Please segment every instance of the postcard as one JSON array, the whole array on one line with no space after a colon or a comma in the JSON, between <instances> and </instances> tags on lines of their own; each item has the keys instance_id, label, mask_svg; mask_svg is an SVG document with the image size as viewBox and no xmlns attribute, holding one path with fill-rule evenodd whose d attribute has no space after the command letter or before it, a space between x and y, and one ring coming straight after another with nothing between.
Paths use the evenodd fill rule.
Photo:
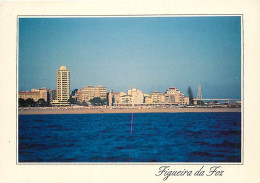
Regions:
<instances>
[{"instance_id":1,"label":"postcard","mask_svg":"<svg viewBox=\"0 0 260 183\"><path fill-rule=\"evenodd\" d=\"M107 2L65 3L39 3L35 10L37 3L30 2L4 2L2 8L1 25L7 25L0 30L6 35L3 39L3 50L10 50L3 53L3 60L10 60L9 64L3 62L7 78L2 85L7 87L6 91L12 91L12 103L2 105L3 118L2 129L7 129L3 134L5 140L1 144L3 151L3 174L0 178L2 182L64 182L188 182L245 182L250 176L250 181L257 182L259 178L256 173L259 159L256 155L259 150L255 141L258 122L250 117L256 109L250 103L258 98L254 94L256 86L249 83L257 83L257 78L253 74L257 67L251 55L255 49L250 45L257 44L251 38L260 26L253 26L251 16L257 14L253 5L258 3L247 4L248 9L241 7L230 8L226 11L220 9L217 13L209 6L210 13L202 9L197 13L192 9L166 10L162 13L155 2L151 11L144 11L145 4L140 5L141 14L134 11L119 12L112 8L94 10L97 4L107 5ZM56 6L55 11L49 11ZM254 40L260 39L255 35ZM86 7L84 10L77 7Z\"/></svg>"}]
</instances>

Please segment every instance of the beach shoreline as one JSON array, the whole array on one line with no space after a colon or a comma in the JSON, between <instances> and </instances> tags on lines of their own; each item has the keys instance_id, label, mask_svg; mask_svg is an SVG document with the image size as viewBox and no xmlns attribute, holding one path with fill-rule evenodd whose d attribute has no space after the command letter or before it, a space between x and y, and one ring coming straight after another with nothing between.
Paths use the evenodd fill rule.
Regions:
<instances>
[{"instance_id":1,"label":"beach shoreline","mask_svg":"<svg viewBox=\"0 0 260 183\"><path fill-rule=\"evenodd\" d=\"M49 114L97 114L104 113L102 114L115 113L188 113L215 112L241 112L241 108L150 108L152 109L147 108L143 109L139 108L120 108L122 109L98 108L89 109L83 108L76 108L78 109L72 108L54 108L49 109L37 108L32 108L28 109L19 109L18 114L19 115L28 115Z\"/></svg>"}]
</instances>

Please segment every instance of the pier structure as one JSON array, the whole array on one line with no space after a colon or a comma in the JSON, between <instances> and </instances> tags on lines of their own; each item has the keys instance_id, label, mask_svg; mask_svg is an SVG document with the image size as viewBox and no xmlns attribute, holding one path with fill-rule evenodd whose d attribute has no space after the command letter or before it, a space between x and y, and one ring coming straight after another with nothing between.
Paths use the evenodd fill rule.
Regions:
<instances>
[{"instance_id":1,"label":"pier structure","mask_svg":"<svg viewBox=\"0 0 260 183\"><path fill-rule=\"evenodd\" d=\"M232 101L238 102L242 100L240 99L217 99L213 98L213 99L206 98L202 99L203 98L199 99L192 99L195 101L226 101L226 103L230 104L231 100Z\"/></svg>"}]
</instances>

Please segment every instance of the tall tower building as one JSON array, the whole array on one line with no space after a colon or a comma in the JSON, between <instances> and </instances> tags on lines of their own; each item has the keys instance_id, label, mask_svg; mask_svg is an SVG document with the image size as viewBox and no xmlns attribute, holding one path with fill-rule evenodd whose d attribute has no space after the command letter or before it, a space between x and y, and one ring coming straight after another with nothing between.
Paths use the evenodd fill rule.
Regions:
<instances>
[{"instance_id":1,"label":"tall tower building","mask_svg":"<svg viewBox=\"0 0 260 183\"><path fill-rule=\"evenodd\" d=\"M198 85L197 98L198 99L202 99L201 85Z\"/></svg>"},{"instance_id":2,"label":"tall tower building","mask_svg":"<svg viewBox=\"0 0 260 183\"><path fill-rule=\"evenodd\" d=\"M69 105L69 102L68 102L70 95L70 72L65 66L61 66L57 72L57 77L56 75L57 83L57 97L55 101L53 101L53 103L54 105L65 106Z\"/></svg>"}]
</instances>

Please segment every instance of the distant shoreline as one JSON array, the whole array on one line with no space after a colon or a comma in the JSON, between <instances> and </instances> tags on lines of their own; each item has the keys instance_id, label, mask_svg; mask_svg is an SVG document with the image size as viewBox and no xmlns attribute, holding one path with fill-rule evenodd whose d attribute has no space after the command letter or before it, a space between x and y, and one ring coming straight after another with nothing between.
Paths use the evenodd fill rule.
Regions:
<instances>
[{"instance_id":1,"label":"distant shoreline","mask_svg":"<svg viewBox=\"0 0 260 183\"><path fill-rule=\"evenodd\" d=\"M72 108L63 108L57 109L59 108L49 109L35 108L33 108L29 109L20 110L20 108L18 112L19 115L27 115L48 114L95 114L106 113L104 114L111 113L186 113L207 112L241 112L241 108L169 108L171 109L164 108L138 109L134 108L134 109L129 108L129 109L124 108L120 109L99 108L90 109L82 108L78 109Z\"/></svg>"}]
</instances>

